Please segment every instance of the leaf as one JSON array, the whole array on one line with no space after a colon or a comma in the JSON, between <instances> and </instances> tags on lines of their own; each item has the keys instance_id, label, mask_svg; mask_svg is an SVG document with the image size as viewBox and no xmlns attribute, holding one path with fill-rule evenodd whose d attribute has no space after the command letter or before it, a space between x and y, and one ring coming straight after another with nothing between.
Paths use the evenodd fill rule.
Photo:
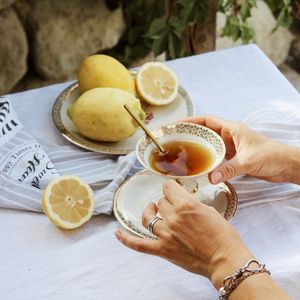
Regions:
<instances>
[{"instance_id":1,"label":"leaf","mask_svg":"<svg viewBox=\"0 0 300 300\"><path fill-rule=\"evenodd\" d=\"M246 2L244 2L241 7L240 12L241 17L243 21L244 21L251 16L251 9L252 7Z\"/></svg>"},{"instance_id":2,"label":"leaf","mask_svg":"<svg viewBox=\"0 0 300 300\"><path fill-rule=\"evenodd\" d=\"M280 26L288 28L291 24L293 20L292 15L292 9L289 7L284 7L286 8L282 9L277 19L277 23L275 27L272 31L273 32L275 32L278 28Z\"/></svg>"},{"instance_id":3,"label":"leaf","mask_svg":"<svg viewBox=\"0 0 300 300\"><path fill-rule=\"evenodd\" d=\"M184 23L189 23L192 17L191 15L193 14L194 9L194 5L193 1L189 1L188 4L182 4L183 1L177 1L176 3L182 6L179 8L179 12L178 14L180 19L183 20Z\"/></svg>"},{"instance_id":4,"label":"leaf","mask_svg":"<svg viewBox=\"0 0 300 300\"><path fill-rule=\"evenodd\" d=\"M161 37L154 40L153 39L152 48L155 56L157 56L162 53L167 49L168 45L168 39L167 34L165 34L161 36Z\"/></svg>"},{"instance_id":5,"label":"leaf","mask_svg":"<svg viewBox=\"0 0 300 300\"><path fill-rule=\"evenodd\" d=\"M178 15L181 20L187 25L185 26L191 26L197 23L198 22L206 20L208 15L208 1L210 0L189 0L191 1L183 0L177 0L176 3L179 7L179 11Z\"/></svg>"},{"instance_id":6,"label":"leaf","mask_svg":"<svg viewBox=\"0 0 300 300\"><path fill-rule=\"evenodd\" d=\"M235 0L218 0L217 7L218 11L222 11L220 12L226 13L227 11L232 9L233 1Z\"/></svg>"},{"instance_id":7,"label":"leaf","mask_svg":"<svg viewBox=\"0 0 300 300\"><path fill-rule=\"evenodd\" d=\"M166 20L162 18L157 18L152 22L148 31L145 36L145 37L154 38L152 39L159 38L162 34L166 28L167 27Z\"/></svg>"},{"instance_id":8,"label":"leaf","mask_svg":"<svg viewBox=\"0 0 300 300\"><path fill-rule=\"evenodd\" d=\"M172 0L174 9L171 17L167 20L165 16L165 1L159 0L130 0L124 1L116 0L112 0L113 4L117 2L121 3L126 24L126 30L117 47L114 47L114 55L118 56L122 61L126 61L127 65L138 58L140 58L151 50L157 55L167 50L170 58L175 58L183 55L183 33L186 28L200 22L204 22L208 17L208 5L209 1L217 1L217 10L223 12L226 17L225 25L222 31L222 36L230 37L235 41L239 39L246 43L252 40L255 35L253 30L246 21L251 15L252 8L256 6L257 0ZM300 16L300 4L299 0L264 0L277 18L275 30L280 26L288 27L293 22L292 5L294 5L296 15L298 10Z\"/></svg>"},{"instance_id":9,"label":"leaf","mask_svg":"<svg viewBox=\"0 0 300 300\"><path fill-rule=\"evenodd\" d=\"M268 5L271 9L273 12L277 12L277 11L282 9L284 5L283 4L282 0L281 1L275 0L266 0L266 1Z\"/></svg>"},{"instance_id":10,"label":"leaf","mask_svg":"<svg viewBox=\"0 0 300 300\"><path fill-rule=\"evenodd\" d=\"M183 40L179 38L178 37L177 35L172 32L171 31L168 37L168 53L170 58L173 59L180 57L183 55Z\"/></svg>"},{"instance_id":11,"label":"leaf","mask_svg":"<svg viewBox=\"0 0 300 300\"><path fill-rule=\"evenodd\" d=\"M239 14L240 14L242 21L246 22L245 21L251 16L251 11L254 6L256 6L256 1L254 0L250 0L243 2L243 4L241 6Z\"/></svg>"},{"instance_id":12,"label":"leaf","mask_svg":"<svg viewBox=\"0 0 300 300\"><path fill-rule=\"evenodd\" d=\"M244 44L248 43L252 40L253 40L255 35L254 32L253 28L250 27L246 25L242 27L241 28L241 38Z\"/></svg>"},{"instance_id":13,"label":"leaf","mask_svg":"<svg viewBox=\"0 0 300 300\"><path fill-rule=\"evenodd\" d=\"M182 34L186 26L185 26L184 22L177 17L176 16L172 16L169 21L169 27L171 31L173 31L180 39L182 36Z\"/></svg>"},{"instance_id":14,"label":"leaf","mask_svg":"<svg viewBox=\"0 0 300 300\"><path fill-rule=\"evenodd\" d=\"M239 24L239 19L235 16L228 16L226 23L226 31L224 32L224 36L231 36L233 40L233 41L237 41L241 36L241 32Z\"/></svg>"}]
</instances>

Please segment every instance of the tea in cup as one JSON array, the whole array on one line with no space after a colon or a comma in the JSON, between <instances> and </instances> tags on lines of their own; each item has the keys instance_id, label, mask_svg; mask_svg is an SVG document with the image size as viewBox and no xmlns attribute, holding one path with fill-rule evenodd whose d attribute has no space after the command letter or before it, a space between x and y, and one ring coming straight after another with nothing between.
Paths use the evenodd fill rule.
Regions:
<instances>
[{"instance_id":1,"label":"tea in cup","mask_svg":"<svg viewBox=\"0 0 300 300\"><path fill-rule=\"evenodd\" d=\"M154 149L150 157L150 164L153 169L161 173L166 175L181 176L186 176L195 175L205 171L212 165L214 160L214 156L213 152L206 147L198 143L182 140L177 140L166 143L163 146L166 152L167 153L161 153L158 149Z\"/></svg>"},{"instance_id":2,"label":"tea in cup","mask_svg":"<svg viewBox=\"0 0 300 300\"><path fill-rule=\"evenodd\" d=\"M143 136L138 142L136 148L137 158L144 167L153 173L177 180L181 183L186 182L183 185L191 184L191 179L197 180L197 185L203 186L208 183L208 173L214 169L223 161L225 154L225 145L221 137L216 133L210 129L201 125L185 122L166 125L151 132L159 141L167 152L163 153L159 152L153 142L147 136Z\"/></svg>"}]
</instances>

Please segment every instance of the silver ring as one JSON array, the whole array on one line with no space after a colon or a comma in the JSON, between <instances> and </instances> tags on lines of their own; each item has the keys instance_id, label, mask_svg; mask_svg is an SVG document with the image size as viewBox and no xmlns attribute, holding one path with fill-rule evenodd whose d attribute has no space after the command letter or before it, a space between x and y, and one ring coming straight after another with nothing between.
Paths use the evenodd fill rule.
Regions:
<instances>
[{"instance_id":1,"label":"silver ring","mask_svg":"<svg viewBox=\"0 0 300 300\"><path fill-rule=\"evenodd\" d=\"M153 228L156 222L163 220L163 219L157 216L156 216L150 220L147 227L148 230L151 234L155 235L153 231Z\"/></svg>"}]
</instances>

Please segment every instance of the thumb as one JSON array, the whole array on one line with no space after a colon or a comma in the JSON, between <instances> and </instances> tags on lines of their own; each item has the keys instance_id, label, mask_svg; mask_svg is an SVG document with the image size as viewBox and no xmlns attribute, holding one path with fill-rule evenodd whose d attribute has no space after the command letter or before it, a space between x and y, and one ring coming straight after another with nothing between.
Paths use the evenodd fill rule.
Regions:
<instances>
[{"instance_id":1,"label":"thumb","mask_svg":"<svg viewBox=\"0 0 300 300\"><path fill-rule=\"evenodd\" d=\"M242 166L237 156L234 156L232 159L222 164L212 171L209 175L209 179L212 184L216 184L225 181L242 174L243 173L242 168Z\"/></svg>"}]
</instances>

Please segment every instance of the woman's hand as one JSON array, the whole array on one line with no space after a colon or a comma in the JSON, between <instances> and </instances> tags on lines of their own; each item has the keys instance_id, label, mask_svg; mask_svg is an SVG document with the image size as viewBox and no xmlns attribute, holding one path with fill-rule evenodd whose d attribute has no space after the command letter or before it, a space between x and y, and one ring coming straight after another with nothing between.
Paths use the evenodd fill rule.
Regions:
<instances>
[{"instance_id":1,"label":"woman's hand","mask_svg":"<svg viewBox=\"0 0 300 300\"><path fill-rule=\"evenodd\" d=\"M222 288L224 278L231 275L237 270L244 266L253 256L242 242L237 232L214 208L207 206L196 199L182 187L174 181L167 181L163 187L164 198L160 200L157 206L152 202L144 211L142 218L143 225L147 228L150 221L160 212L162 219L154 224L153 230L158 239L155 240L145 239L134 236L121 230L116 230L116 236L123 244L132 249L141 252L159 256L191 272L208 277L216 289ZM230 296L231 300L242 299L248 300L255 299L263 299L267 300L284 299L289 299L287 295L279 288L267 273L262 273L249 277L241 282L235 289Z\"/></svg>"},{"instance_id":2,"label":"woman's hand","mask_svg":"<svg viewBox=\"0 0 300 300\"><path fill-rule=\"evenodd\" d=\"M213 130L221 136L225 143L227 149L225 157L227 161L211 172L209 176L211 183L216 184L224 181L239 175L246 174L270 181L275 182L289 182L300 183L300 178L299 174L300 168L300 149L283 144L272 140L263 135L251 130L241 123L228 121L211 116L206 116L202 117L193 117L183 120L186 122L190 122L203 125Z\"/></svg>"},{"instance_id":3,"label":"woman's hand","mask_svg":"<svg viewBox=\"0 0 300 300\"><path fill-rule=\"evenodd\" d=\"M141 239L123 231L117 230L116 237L125 245L134 250L162 257L179 266L191 272L203 275L209 278L218 289L221 285L223 279L234 271L242 266L253 257L243 244L237 232L214 208L207 206L196 199L182 187L174 181L169 180L163 186L164 197L157 204L151 203L145 210L142 217L142 223L146 229L149 223L159 212L163 220L156 222L153 231L158 238L157 240Z\"/></svg>"}]
</instances>

